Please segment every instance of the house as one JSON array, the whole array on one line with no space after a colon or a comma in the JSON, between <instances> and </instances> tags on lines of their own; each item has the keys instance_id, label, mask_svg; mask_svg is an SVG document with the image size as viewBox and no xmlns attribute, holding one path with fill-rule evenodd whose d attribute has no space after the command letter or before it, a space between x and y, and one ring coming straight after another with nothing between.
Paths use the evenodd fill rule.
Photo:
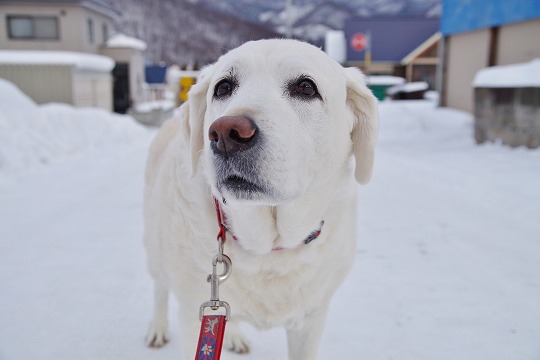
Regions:
<instances>
[{"instance_id":1,"label":"house","mask_svg":"<svg viewBox=\"0 0 540 360\"><path fill-rule=\"evenodd\" d=\"M119 41L113 37L115 20L121 15L118 11L108 5L96 0L0 0L0 76L13 82L38 103L55 101L68 103L77 106L96 106L124 113L130 105L141 98L144 79L143 51L146 45L139 40L122 38ZM113 59L111 69L103 65Z\"/></svg>"},{"instance_id":2,"label":"house","mask_svg":"<svg viewBox=\"0 0 540 360\"><path fill-rule=\"evenodd\" d=\"M120 15L116 10L98 1L58 0L54 1L48 0L0 0L0 48L12 50L46 50L69 51L97 54L101 45L109 38L113 31L114 20Z\"/></svg>"},{"instance_id":3,"label":"house","mask_svg":"<svg viewBox=\"0 0 540 360\"><path fill-rule=\"evenodd\" d=\"M345 27L345 34L347 42L347 65L361 67L368 75L388 75L402 77L409 81L426 81L431 88L435 88L436 70L438 62L437 49L438 43L441 37L439 33L439 18L406 18L384 17L382 18L360 18L347 21Z\"/></svg>"},{"instance_id":4,"label":"house","mask_svg":"<svg viewBox=\"0 0 540 360\"><path fill-rule=\"evenodd\" d=\"M511 1L489 0L476 1L464 0L442 0L442 6L441 31L443 36L441 48L442 52L442 62L439 72L441 80L440 92L442 105L459 109L469 112L474 112L474 96L473 81L476 74L486 67L526 63L540 57L540 0L517 0Z\"/></svg>"}]
</instances>

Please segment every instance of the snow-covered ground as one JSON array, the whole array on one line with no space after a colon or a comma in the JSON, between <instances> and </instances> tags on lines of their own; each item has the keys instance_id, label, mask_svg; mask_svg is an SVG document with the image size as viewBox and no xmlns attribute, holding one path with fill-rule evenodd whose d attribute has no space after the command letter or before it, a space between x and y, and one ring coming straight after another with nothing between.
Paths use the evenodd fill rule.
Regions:
<instances>
[{"instance_id":1,"label":"snow-covered ground","mask_svg":"<svg viewBox=\"0 0 540 360\"><path fill-rule=\"evenodd\" d=\"M351 274L334 299L320 351L320 359L419 360L540 360L540 151L491 145L476 146L472 139L472 116L447 109L438 109L428 101L411 102L385 102L380 105L381 127L374 178L368 186L360 187L358 225L358 255ZM0 81L0 359L101 359L180 359L177 324L171 311L171 342L160 351L144 347L144 337L151 314L151 282L146 272L142 238L142 176L147 148L155 130L146 129L126 117L90 109L76 109L63 105L37 106ZM246 326L252 342L252 353L246 357L224 353L223 360L281 360L286 358L285 332L279 329L260 333Z\"/></svg>"}]
</instances>

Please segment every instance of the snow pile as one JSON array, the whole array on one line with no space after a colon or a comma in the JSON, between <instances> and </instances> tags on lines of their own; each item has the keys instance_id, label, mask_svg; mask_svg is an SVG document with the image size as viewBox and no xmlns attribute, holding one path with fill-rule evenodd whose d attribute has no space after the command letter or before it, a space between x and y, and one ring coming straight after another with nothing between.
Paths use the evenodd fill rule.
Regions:
<instances>
[{"instance_id":1,"label":"snow pile","mask_svg":"<svg viewBox=\"0 0 540 360\"><path fill-rule=\"evenodd\" d=\"M452 147L473 146L473 118L471 114L450 108L436 108L432 101L412 100L404 102L386 100L379 108L380 124L378 146L387 147L402 147L410 150L413 143L415 151L431 151L436 148L441 149L448 146Z\"/></svg>"},{"instance_id":2,"label":"snow pile","mask_svg":"<svg viewBox=\"0 0 540 360\"><path fill-rule=\"evenodd\" d=\"M17 87L12 83L4 79L0 78L0 94L3 94L0 97L0 110L6 113L9 112L13 116L19 115L19 113L37 109L37 104L29 97L25 94Z\"/></svg>"},{"instance_id":3,"label":"snow pile","mask_svg":"<svg viewBox=\"0 0 540 360\"><path fill-rule=\"evenodd\" d=\"M165 111L169 111L173 110L176 106L175 101L170 99L161 100L153 101L138 103L134 108L134 112L144 113L148 113L153 111L157 111L161 110Z\"/></svg>"},{"instance_id":4,"label":"snow pile","mask_svg":"<svg viewBox=\"0 0 540 360\"><path fill-rule=\"evenodd\" d=\"M73 66L78 70L84 70L102 72L109 72L113 69L115 62L110 58L102 55L65 51L45 51L23 50L0 50L0 64L12 64L35 65L69 65Z\"/></svg>"},{"instance_id":5,"label":"snow pile","mask_svg":"<svg viewBox=\"0 0 540 360\"><path fill-rule=\"evenodd\" d=\"M490 67L480 70L476 75L473 81L473 87L499 88L530 87L540 87L540 58L538 58L526 63Z\"/></svg>"},{"instance_id":6,"label":"snow pile","mask_svg":"<svg viewBox=\"0 0 540 360\"><path fill-rule=\"evenodd\" d=\"M89 151L106 150L125 145L130 145L148 137L152 132L136 122L130 117L111 113L104 110L92 108L77 108L64 104L47 104L38 106L10 82L0 79L0 150L0 170L8 169L19 169L53 161Z\"/></svg>"}]
</instances>

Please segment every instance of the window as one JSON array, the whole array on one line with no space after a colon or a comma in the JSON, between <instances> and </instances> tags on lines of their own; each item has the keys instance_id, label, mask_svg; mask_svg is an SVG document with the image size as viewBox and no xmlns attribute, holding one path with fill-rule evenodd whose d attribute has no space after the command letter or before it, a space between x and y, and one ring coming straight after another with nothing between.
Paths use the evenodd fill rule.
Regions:
<instances>
[{"instance_id":1,"label":"window","mask_svg":"<svg viewBox=\"0 0 540 360\"><path fill-rule=\"evenodd\" d=\"M34 24L36 37L46 39L58 39L57 23L56 18L34 18Z\"/></svg>"},{"instance_id":2,"label":"window","mask_svg":"<svg viewBox=\"0 0 540 360\"><path fill-rule=\"evenodd\" d=\"M94 43L94 25L92 20L91 19L87 19L87 26L88 40L90 44Z\"/></svg>"},{"instance_id":3,"label":"window","mask_svg":"<svg viewBox=\"0 0 540 360\"><path fill-rule=\"evenodd\" d=\"M8 16L7 18L9 38L13 39L36 40L55 40L59 39L59 32L58 19L55 17L41 17L19 16Z\"/></svg>"},{"instance_id":4,"label":"window","mask_svg":"<svg viewBox=\"0 0 540 360\"><path fill-rule=\"evenodd\" d=\"M102 26L103 42L103 43L107 43L105 42L107 41L109 36L108 35L108 28L106 23L103 23Z\"/></svg>"}]
</instances>

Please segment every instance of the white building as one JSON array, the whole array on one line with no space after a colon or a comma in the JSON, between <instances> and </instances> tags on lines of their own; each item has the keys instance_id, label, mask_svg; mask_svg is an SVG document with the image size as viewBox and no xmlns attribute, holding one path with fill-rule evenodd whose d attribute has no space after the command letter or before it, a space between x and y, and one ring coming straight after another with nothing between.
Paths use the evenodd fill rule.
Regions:
<instances>
[{"instance_id":1,"label":"white building","mask_svg":"<svg viewBox=\"0 0 540 360\"><path fill-rule=\"evenodd\" d=\"M118 11L96 0L0 0L0 62L0 76L13 82L22 89L38 103L55 101L68 103L77 106L96 106L125 113L129 107L141 101L144 78L144 52L146 45L141 40L118 36L113 36L115 19L120 15ZM114 64L109 68L106 64Z\"/></svg>"}]
</instances>

